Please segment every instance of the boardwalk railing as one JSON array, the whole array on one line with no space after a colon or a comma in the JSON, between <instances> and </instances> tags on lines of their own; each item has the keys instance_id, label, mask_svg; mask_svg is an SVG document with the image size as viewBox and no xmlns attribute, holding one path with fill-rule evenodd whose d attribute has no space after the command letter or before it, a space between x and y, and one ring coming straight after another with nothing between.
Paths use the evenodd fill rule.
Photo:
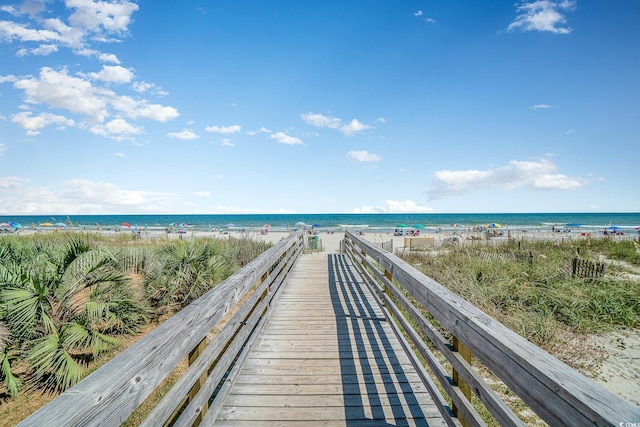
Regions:
<instances>
[{"instance_id":1,"label":"boardwalk railing","mask_svg":"<svg viewBox=\"0 0 640 427\"><path fill-rule=\"evenodd\" d=\"M472 403L472 393L502 426L521 426L526 425L490 386L472 365L471 356L483 364L545 421L553 426L565 425L584 426L590 425L607 426L634 425L640 422L640 410L610 392L525 339L394 255L347 231L343 247L365 278L370 287L379 295L385 306L389 320L397 334L406 333L451 401L453 409L464 425L486 425ZM432 349L438 350L451 368L446 369ZM413 356L413 364L422 364L409 348L404 349Z\"/></svg>"},{"instance_id":2,"label":"boardwalk railing","mask_svg":"<svg viewBox=\"0 0 640 427\"><path fill-rule=\"evenodd\" d=\"M272 299L277 295L299 255L304 251L305 241L303 234L294 233L258 257L229 278L169 319L109 362L20 423L19 426L119 426L144 402L181 362L188 358L189 364L187 369L146 417L141 425L156 426L170 422L175 426L191 425L199 419L206 422L215 415L244 356L268 315ZM236 311L218 333L209 340L212 329L231 316L232 309Z\"/></svg>"}]
</instances>

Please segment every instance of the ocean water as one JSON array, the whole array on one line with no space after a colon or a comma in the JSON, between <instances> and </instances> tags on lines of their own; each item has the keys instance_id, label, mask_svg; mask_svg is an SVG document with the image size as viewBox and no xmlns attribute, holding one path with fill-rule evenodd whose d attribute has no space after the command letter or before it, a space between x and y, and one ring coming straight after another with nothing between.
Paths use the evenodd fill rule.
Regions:
<instances>
[{"instance_id":1,"label":"ocean water","mask_svg":"<svg viewBox=\"0 0 640 427\"><path fill-rule=\"evenodd\" d=\"M244 230L250 231L263 228L265 224L270 225L272 231L289 231L304 225L309 227L315 225L322 230L340 231L345 229L375 232L390 232L402 224L409 227L420 225L424 227L423 232L429 232L463 229L497 223L505 229L549 230L553 227L567 228L568 224L577 231L600 231L611 226L618 226L622 231L636 233L635 227L640 227L640 213L489 213L451 214L276 214L240 215L116 215L0 216L0 223L18 223L25 228L42 228L41 224L57 224L63 223L72 228L92 230L99 226L103 229L129 228L125 224L133 228L162 229L169 227L201 231L226 229L231 231Z\"/></svg>"}]
</instances>

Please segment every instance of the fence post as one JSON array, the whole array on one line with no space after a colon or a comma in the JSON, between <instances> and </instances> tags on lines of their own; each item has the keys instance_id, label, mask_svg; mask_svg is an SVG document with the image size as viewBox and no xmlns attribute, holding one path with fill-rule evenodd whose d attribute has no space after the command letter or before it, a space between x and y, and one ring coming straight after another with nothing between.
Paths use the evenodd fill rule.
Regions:
<instances>
[{"instance_id":1,"label":"fence post","mask_svg":"<svg viewBox=\"0 0 640 427\"><path fill-rule=\"evenodd\" d=\"M188 358L188 362L189 366L191 366L205 349L207 345L207 339L205 338L191 351ZM207 379L207 371L205 371L194 385L189 392L189 401L195 398L196 395L200 389L205 383ZM203 405L203 406L201 411L194 423L194 425L199 425L202 420L203 415L207 412L208 408L208 402Z\"/></svg>"},{"instance_id":2,"label":"fence post","mask_svg":"<svg viewBox=\"0 0 640 427\"><path fill-rule=\"evenodd\" d=\"M471 350L463 344L456 336L452 336L452 343L453 351L458 352L461 357L471 365ZM461 378L456 370L452 368L452 378L455 386L456 384L460 390L470 403L471 401L471 390L468 384ZM452 404L452 410L460 422L463 427L468 427L469 425L465 419L461 417L455 404Z\"/></svg>"}]
</instances>

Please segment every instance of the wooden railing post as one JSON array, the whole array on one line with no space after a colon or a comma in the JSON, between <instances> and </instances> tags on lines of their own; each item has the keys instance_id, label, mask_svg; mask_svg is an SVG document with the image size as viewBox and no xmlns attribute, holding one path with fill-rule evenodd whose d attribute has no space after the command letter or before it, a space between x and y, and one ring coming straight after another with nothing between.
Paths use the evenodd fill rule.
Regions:
<instances>
[{"instance_id":1,"label":"wooden railing post","mask_svg":"<svg viewBox=\"0 0 640 427\"><path fill-rule=\"evenodd\" d=\"M392 279L392 275L391 272L385 269L384 272L384 277L388 279L391 283ZM392 298L392 294L391 289L389 289L385 284L384 290L386 295L390 298Z\"/></svg>"},{"instance_id":2,"label":"wooden railing post","mask_svg":"<svg viewBox=\"0 0 640 427\"><path fill-rule=\"evenodd\" d=\"M471 365L471 350L463 344L457 337L453 336L452 339L452 343L453 351L458 352L461 357ZM454 382L470 403L471 401L471 390L468 384L461 378L456 370L452 368L452 378ZM463 427L468 427L468 424L463 417L461 417L455 403L451 405L453 411Z\"/></svg>"},{"instance_id":3,"label":"wooden railing post","mask_svg":"<svg viewBox=\"0 0 640 427\"><path fill-rule=\"evenodd\" d=\"M189 366L191 366L205 349L207 345L207 339L205 338L189 353L188 362ZM189 392L189 401L195 398L196 395L200 389L205 383L207 379L207 371L205 370L198 380L193 386ZM202 419L203 415L207 412L208 408L208 403L203 406L203 407L194 424L199 425Z\"/></svg>"}]
</instances>

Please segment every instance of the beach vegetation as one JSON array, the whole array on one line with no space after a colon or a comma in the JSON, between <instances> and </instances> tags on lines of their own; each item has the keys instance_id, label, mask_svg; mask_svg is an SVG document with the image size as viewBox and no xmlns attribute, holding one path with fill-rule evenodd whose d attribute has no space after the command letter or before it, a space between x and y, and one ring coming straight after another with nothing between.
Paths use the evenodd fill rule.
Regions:
<instances>
[{"instance_id":1,"label":"beach vegetation","mask_svg":"<svg viewBox=\"0 0 640 427\"><path fill-rule=\"evenodd\" d=\"M0 237L0 384L0 397L23 395L57 394L78 382L99 363L107 362L103 355L115 355L114 351L124 348L136 335L153 329L153 325L164 320L221 282L269 247L268 243L245 239L140 239L132 235L110 238L94 233L63 232Z\"/></svg>"},{"instance_id":2,"label":"beach vegetation","mask_svg":"<svg viewBox=\"0 0 640 427\"><path fill-rule=\"evenodd\" d=\"M546 241L524 242L518 245L508 242L477 248L460 247L425 256L418 254L401 255L409 262L429 276L537 345L548 350L560 335L560 331L582 334L606 332L621 328L633 328L640 325L640 292L637 279L630 273L640 271L640 254L636 250L637 243L630 241L613 241L606 239L596 239L592 241L568 242ZM605 263L605 274L598 277L572 277L570 270L571 261L576 258L586 259Z\"/></svg>"}]
</instances>

